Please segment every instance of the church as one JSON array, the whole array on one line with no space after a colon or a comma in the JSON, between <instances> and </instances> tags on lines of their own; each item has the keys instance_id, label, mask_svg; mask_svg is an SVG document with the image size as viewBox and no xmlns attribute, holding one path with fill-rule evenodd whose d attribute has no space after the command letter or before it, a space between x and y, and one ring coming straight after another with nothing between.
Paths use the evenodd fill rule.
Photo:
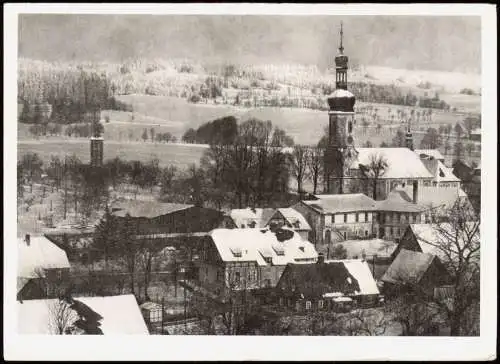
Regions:
<instances>
[{"instance_id":1,"label":"church","mask_svg":"<svg viewBox=\"0 0 500 364\"><path fill-rule=\"evenodd\" d=\"M422 187L431 185L435 177L422 161L418 154L414 152L410 122L406 134L406 148L360 148L356 147L354 131L355 119L355 107L356 98L347 88L348 57L344 54L343 39L343 30L341 24L339 54L335 57L336 79L336 90L328 98L329 111L328 144L325 152L324 177L324 194L342 194L363 193L371 197L375 200L385 200L395 187L411 188L413 194L416 198Z\"/></svg>"}]
</instances>

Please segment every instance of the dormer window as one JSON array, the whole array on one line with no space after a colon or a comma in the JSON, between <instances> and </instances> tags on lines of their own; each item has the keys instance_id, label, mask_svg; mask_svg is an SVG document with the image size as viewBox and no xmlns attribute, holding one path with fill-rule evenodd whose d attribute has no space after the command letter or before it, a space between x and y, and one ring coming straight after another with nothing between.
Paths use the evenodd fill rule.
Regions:
<instances>
[{"instance_id":1,"label":"dormer window","mask_svg":"<svg viewBox=\"0 0 500 364\"><path fill-rule=\"evenodd\" d=\"M283 256L285 255L284 248L280 246L273 246L273 249L278 256Z\"/></svg>"},{"instance_id":2,"label":"dormer window","mask_svg":"<svg viewBox=\"0 0 500 364\"><path fill-rule=\"evenodd\" d=\"M234 257L238 257L238 258L242 257L242 250L239 248L232 248L230 249Z\"/></svg>"}]
</instances>

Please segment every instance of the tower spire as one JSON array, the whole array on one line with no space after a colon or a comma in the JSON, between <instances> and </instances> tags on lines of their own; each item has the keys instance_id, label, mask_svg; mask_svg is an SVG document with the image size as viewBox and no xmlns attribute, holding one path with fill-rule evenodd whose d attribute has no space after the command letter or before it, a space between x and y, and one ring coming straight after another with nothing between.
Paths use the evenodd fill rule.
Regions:
<instances>
[{"instance_id":1,"label":"tower spire","mask_svg":"<svg viewBox=\"0 0 500 364\"><path fill-rule=\"evenodd\" d=\"M344 51L343 42L343 23L341 20L340 27L340 44L339 51L342 56L343 54L343 49Z\"/></svg>"}]
</instances>

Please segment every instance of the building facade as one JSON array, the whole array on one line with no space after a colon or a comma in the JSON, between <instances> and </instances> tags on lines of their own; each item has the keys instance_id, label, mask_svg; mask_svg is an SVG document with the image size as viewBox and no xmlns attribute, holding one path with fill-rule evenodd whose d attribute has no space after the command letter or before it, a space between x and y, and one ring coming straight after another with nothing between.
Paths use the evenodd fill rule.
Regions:
<instances>
[{"instance_id":1,"label":"building facade","mask_svg":"<svg viewBox=\"0 0 500 364\"><path fill-rule=\"evenodd\" d=\"M328 255L328 251L332 249L334 243L340 241L348 239L367 239L375 236L374 224L377 208L375 201L363 194L340 194L336 195L316 195L316 200L311 200L301 201L292 207L303 215L311 227L311 241L319 251Z\"/></svg>"},{"instance_id":2,"label":"building facade","mask_svg":"<svg viewBox=\"0 0 500 364\"><path fill-rule=\"evenodd\" d=\"M199 271L199 281L201 285L218 296L226 296L232 292L247 290L255 290L275 287L288 263L295 263L300 264L316 262L318 256L316 251L311 243L302 239L299 234L291 230L285 229L274 231L249 228L251 229L214 229L204 241Z\"/></svg>"}]
</instances>

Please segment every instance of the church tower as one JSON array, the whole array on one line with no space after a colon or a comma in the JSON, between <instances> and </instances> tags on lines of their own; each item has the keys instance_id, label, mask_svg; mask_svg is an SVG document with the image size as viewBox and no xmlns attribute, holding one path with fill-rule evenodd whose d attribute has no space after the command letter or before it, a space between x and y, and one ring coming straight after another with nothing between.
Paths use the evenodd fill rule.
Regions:
<instances>
[{"instance_id":1,"label":"church tower","mask_svg":"<svg viewBox=\"0 0 500 364\"><path fill-rule=\"evenodd\" d=\"M329 127L328 144L325 153L325 193L330 194L339 194L346 193L346 179L349 167L354 159L357 157L357 152L354 147L354 142L353 133L355 96L347 90L348 57L344 55L343 38L343 28L341 22L339 54L335 57L336 75L336 89L332 94L328 96L329 113Z\"/></svg>"},{"instance_id":2,"label":"church tower","mask_svg":"<svg viewBox=\"0 0 500 364\"><path fill-rule=\"evenodd\" d=\"M406 138L406 147L411 150L413 151L414 150L413 139L411 129L411 119L412 118L408 119L407 129Z\"/></svg>"}]
</instances>

